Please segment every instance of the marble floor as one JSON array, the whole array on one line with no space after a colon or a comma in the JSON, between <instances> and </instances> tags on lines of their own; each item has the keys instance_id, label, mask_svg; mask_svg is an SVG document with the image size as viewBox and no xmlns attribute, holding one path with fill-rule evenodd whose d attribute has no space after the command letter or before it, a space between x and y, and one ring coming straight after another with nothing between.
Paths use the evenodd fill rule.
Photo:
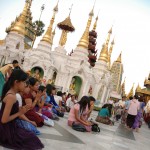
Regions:
<instances>
[{"instance_id":1,"label":"marble floor","mask_svg":"<svg viewBox=\"0 0 150 150\"><path fill-rule=\"evenodd\" d=\"M55 126L53 127L49 127L45 126L39 129L42 133L39 137L42 141L45 146L44 150L93 150L140 150L144 149L145 150L149 150L150 148L150 131L146 125L144 123L139 133L129 131L123 126L118 122L113 126L108 126L103 124L99 124L101 131L100 133L87 133L79 132L72 130L70 126L69 128L67 125L67 120L68 114L65 114L64 118L60 118L60 120L55 122ZM93 112L92 117L92 118L96 118L97 112ZM0 150L7 150L4 148L0 147Z\"/></svg>"}]
</instances>

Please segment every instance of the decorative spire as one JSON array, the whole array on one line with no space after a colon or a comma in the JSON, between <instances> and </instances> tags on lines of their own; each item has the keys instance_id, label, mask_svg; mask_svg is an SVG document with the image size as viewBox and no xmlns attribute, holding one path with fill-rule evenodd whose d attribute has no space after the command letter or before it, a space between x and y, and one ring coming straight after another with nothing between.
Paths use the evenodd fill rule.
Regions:
<instances>
[{"instance_id":1,"label":"decorative spire","mask_svg":"<svg viewBox=\"0 0 150 150\"><path fill-rule=\"evenodd\" d=\"M28 16L28 12L31 6L32 0L26 0L24 8L22 12L19 17L16 18L15 22L12 23L10 28L6 29L6 32L9 32L14 31L20 34L25 35L25 28L26 18L27 20L26 16Z\"/></svg>"},{"instance_id":2,"label":"decorative spire","mask_svg":"<svg viewBox=\"0 0 150 150\"><path fill-rule=\"evenodd\" d=\"M58 22L58 26L57 24L58 28L62 30L61 38L60 39L59 44L60 46L64 46L65 45L67 40L67 36L68 32L73 32L75 29L71 22L70 16L73 4L72 6L71 4L70 13L69 11L69 16L63 21L59 23Z\"/></svg>"},{"instance_id":3,"label":"decorative spire","mask_svg":"<svg viewBox=\"0 0 150 150\"><path fill-rule=\"evenodd\" d=\"M141 88L138 82L138 86L136 88L136 92L140 92L141 90Z\"/></svg>"},{"instance_id":4,"label":"decorative spire","mask_svg":"<svg viewBox=\"0 0 150 150\"><path fill-rule=\"evenodd\" d=\"M122 52L121 52L116 61L117 62L122 63L122 60L121 62L122 59L121 60L122 55Z\"/></svg>"},{"instance_id":5,"label":"decorative spire","mask_svg":"<svg viewBox=\"0 0 150 150\"><path fill-rule=\"evenodd\" d=\"M121 88L122 88L122 96L126 96L125 91L125 82L126 76L124 79L124 83L123 81Z\"/></svg>"},{"instance_id":6,"label":"decorative spire","mask_svg":"<svg viewBox=\"0 0 150 150\"><path fill-rule=\"evenodd\" d=\"M56 27L55 27L52 33L52 44L53 46L53 42L55 34Z\"/></svg>"},{"instance_id":7,"label":"decorative spire","mask_svg":"<svg viewBox=\"0 0 150 150\"><path fill-rule=\"evenodd\" d=\"M128 95L127 96L128 100L131 95L133 98L134 94L134 82L133 85Z\"/></svg>"},{"instance_id":8,"label":"decorative spire","mask_svg":"<svg viewBox=\"0 0 150 150\"><path fill-rule=\"evenodd\" d=\"M110 37L112 33L112 26L108 32L108 35L106 41L106 45L108 46L110 39Z\"/></svg>"},{"instance_id":9,"label":"decorative spire","mask_svg":"<svg viewBox=\"0 0 150 150\"><path fill-rule=\"evenodd\" d=\"M111 66L111 56L113 49L113 47L115 43L114 42L114 38L113 41L112 40L111 45L109 49L108 56L108 65L110 69Z\"/></svg>"},{"instance_id":10,"label":"decorative spire","mask_svg":"<svg viewBox=\"0 0 150 150\"><path fill-rule=\"evenodd\" d=\"M93 28L94 32L96 30L98 18L98 14L95 20L95 22Z\"/></svg>"},{"instance_id":11,"label":"decorative spire","mask_svg":"<svg viewBox=\"0 0 150 150\"><path fill-rule=\"evenodd\" d=\"M6 32L8 33L12 31L14 31L25 36L25 39L27 36L28 42L29 43L25 42L25 48L29 48L32 46L28 44L31 43L32 43L33 40L35 35L35 31L33 27L32 18L32 14L30 8L31 8L32 0L26 0L24 8L22 12L19 16L20 17L16 17L15 21L12 22L10 26L11 27L6 28Z\"/></svg>"},{"instance_id":12,"label":"decorative spire","mask_svg":"<svg viewBox=\"0 0 150 150\"><path fill-rule=\"evenodd\" d=\"M78 47L85 48L83 49L88 49L89 41L89 30L92 20L94 13L93 12L95 4L94 2L94 5L90 13L89 12L89 17L86 28L77 46Z\"/></svg>"},{"instance_id":13,"label":"decorative spire","mask_svg":"<svg viewBox=\"0 0 150 150\"><path fill-rule=\"evenodd\" d=\"M49 27L48 27L46 32L41 41L44 41L50 44L51 46L53 42L52 35L52 31L55 18L55 16L58 11L58 6L59 0L58 0L57 4L54 8L53 11L53 15L50 22Z\"/></svg>"},{"instance_id":14,"label":"decorative spire","mask_svg":"<svg viewBox=\"0 0 150 150\"><path fill-rule=\"evenodd\" d=\"M108 60L108 46L110 39L110 37L112 33L112 26L111 28L108 32L108 34L105 44L103 44L102 49L100 55L99 60L105 61L107 64Z\"/></svg>"}]
</instances>

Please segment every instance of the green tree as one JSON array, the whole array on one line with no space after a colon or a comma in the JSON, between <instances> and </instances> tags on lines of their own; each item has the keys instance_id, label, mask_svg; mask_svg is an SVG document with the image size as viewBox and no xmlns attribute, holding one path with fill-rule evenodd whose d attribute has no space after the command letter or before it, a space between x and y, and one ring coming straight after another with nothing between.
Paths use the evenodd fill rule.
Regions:
<instances>
[{"instance_id":1,"label":"green tree","mask_svg":"<svg viewBox=\"0 0 150 150\"><path fill-rule=\"evenodd\" d=\"M45 25L42 21L38 21L38 20L34 22L33 23L33 27L35 31L36 35L36 37L40 36L44 33L44 29Z\"/></svg>"}]
</instances>

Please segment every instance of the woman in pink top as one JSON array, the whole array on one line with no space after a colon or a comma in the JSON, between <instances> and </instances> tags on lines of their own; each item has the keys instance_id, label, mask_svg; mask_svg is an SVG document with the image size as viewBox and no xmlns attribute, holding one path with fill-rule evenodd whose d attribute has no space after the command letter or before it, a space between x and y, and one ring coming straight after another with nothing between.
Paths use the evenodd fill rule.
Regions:
<instances>
[{"instance_id":1,"label":"woman in pink top","mask_svg":"<svg viewBox=\"0 0 150 150\"><path fill-rule=\"evenodd\" d=\"M130 102L129 109L128 110L127 123L127 127L132 128L133 124L134 124L135 118L138 112L140 104L139 106L138 97L136 94Z\"/></svg>"},{"instance_id":2,"label":"woman in pink top","mask_svg":"<svg viewBox=\"0 0 150 150\"><path fill-rule=\"evenodd\" d=\"M84 119L84 115L88 113L90 106L90 102L89 97L85 96L83 96L79 102L74 105L75 106L71 108L68 119L68 125L71 126L72 126L73 122L76 124L80 124L84 125L87 131L89 132L91 131L91 127L92 123Z\"/></svg>"}]
</instances>

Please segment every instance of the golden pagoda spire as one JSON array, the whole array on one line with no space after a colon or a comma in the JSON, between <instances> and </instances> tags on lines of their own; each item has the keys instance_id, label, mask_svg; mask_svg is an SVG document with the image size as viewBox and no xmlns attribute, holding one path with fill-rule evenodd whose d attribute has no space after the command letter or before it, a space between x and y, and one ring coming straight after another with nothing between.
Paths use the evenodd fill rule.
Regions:
<instances>
[{"instance_id":1,"label":"golden pagoda spire","mask_svg":"<svg viewBox=\"0 0 150 150\"><path fill-rule=\"evenodd\" d=\"M108 32L108 34L105 44L103 44L102 49L100 55L99 60L105 61L107 64L108 60L108 46L110 39L110 37L112 33L112 26L111 28Z\"/></svg>"},{"instance_id":2,"label":"golden pagoda spire","mask_svg":"<svg viewBox=\"0 0 150 150\"><path fill-rule=\"evenodd\" d=\"M122 54L122 52L121 52L116 61L117 62L122 63L122 58L121 60Z\"/></svg>"},{"instance_id":3,"label":"golden pagoda spire","mask_svg":"<svg viewBox=\"0 0 150 150\"><path fill-rule=\"evenodd\" d=\"M112 33L112 26L108 32L108 35L106 41L106 45L108 46L110 39L110 37Z\"/></svg>"},{"instance_id":4,"label":"golden pagoda spire","mask_svg":"<svg viewBox=\"0 0 150 150\"><path fill-rule=\"evenodd\" d=\"M109 49L108 56L108 64L110 70L111 67L111 56L113 49L113 47L115 43L114 42L114 38L113 41L112 40L111 45Z\"/></svg>"},{"instance_id":5,"label":"golden pagoda spire","mask_svg":"<svg viewBox=\"0 0 150 150\"><path fill-rule=\"evenodd\" d=\"M131 95L133 98L134 94L134 82L133 85L130 91L127 96L128 100Z\"/></svg>"},{"instance_id":6,"label":"golden pagoda spire","mask_svg":"<svg viewBox=\"0 0 150 150\"><path fill-rule=\"evenodd\" d=\"M48 27L46 32L41 41L44 41L52 45L53 41L52 36L52 30L55 18L55 16L58 11L58 6L59 0L58 0L57 4L54 8L53 11L53 15L50 22L49 27Z\"/></svg>"},{"instance_id":7,"label":"golden pagoda spire","mask_svg":"<svg viewBox=\"0 0 150 150\"><path fill-rule=\"evenodd\" d=\"M98 18L98 14L95 20L95 22L93 28L94 32L96 30ZM98 13L99 15L99 12Z\"/></svg>"},{"instance_id":8,"label":"golden pagoda spire","mask_svg":"<svg viewBox=\"0 0 150 150\"><path fill-rule=\"evenodd\" d=\"M136 92L140 92L141 90L141 88L138 82L138 86L136 88Z\"/></svg>"},{"instance_id":9,"label":"golden pagoda spire","mask_svg":"<svg viewBox=\"0 0 150 150\"><path fill-rule=\"evenodd\" d=\"M53 46L53 41L55 34L56 27L55 27L52 33L52 44Z\"/></svg>"},{"instance_id":10,"label":"golden pagoda spire","mask_svg":"<svg viewBox=\"0 0 150 150\"><path fill-rule=\"evenodd\" d=\"M90 13L89 12L89 16L86 28L77 46L78 47L85 48L83 49L88 49L89 41L89 29L91 25L92 19L94 15L93 11L95 6L95 2L94 5ZM95 1L96 3L96 0Z\"/></svg>"},{"instance_id":11,"label":"golden pagoda spire","mask_svg":"<svg viewBox=\"0 0 150 150\"><path fill-rule=\"evenodd\" d=\"M122 89L122 96L126 96L125 91L125 81L126 77L125 77L121 87Z\"/></svg>"},{"instance_id":12,"label":"golden pagoda spire","mask_svg":"<svg viewBox=\"0 0 150 150\"><path fill-rule=\"evenodd\" d=\"M24 8L22 12L18 18L16 18L15 22L12 23L10 28L9 31L9 32L14 31L20 34L25 35L25 25L26 17L28 13L28 9L29 10L31 6L32 0L26 0ZM6 30L7 32L7 29Z\"/></svg>"}]
</instances>

